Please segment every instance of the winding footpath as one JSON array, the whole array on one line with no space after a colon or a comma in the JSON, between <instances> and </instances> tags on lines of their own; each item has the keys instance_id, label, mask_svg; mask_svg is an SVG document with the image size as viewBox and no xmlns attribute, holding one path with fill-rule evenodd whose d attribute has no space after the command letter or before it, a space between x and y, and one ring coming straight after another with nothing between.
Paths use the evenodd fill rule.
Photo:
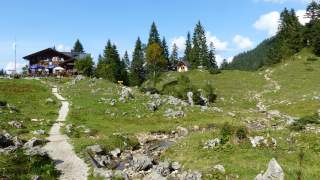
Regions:
<instances>
[{"instance_id":1,"label":"winding footpath","mask_svg":"<svg viewBox=\"0 0 320 180\"><path fill-rule=\"evenodd\" d=\"M68 142L69 138L65 135L60 132L61 127L64 125L63 123L66 119L69 109L69 104L58 92L57 87L52 88L52 92L62 104L59 112L59 116L55 123L50 130L48 140L50 141L43 147L48 153L51 158L55 161L56 168L62 173L60 177L61 180L86 180L88 175L88 167L86 163L76 155L73 149L73 146Z\"/></svg>"}]
</instances>

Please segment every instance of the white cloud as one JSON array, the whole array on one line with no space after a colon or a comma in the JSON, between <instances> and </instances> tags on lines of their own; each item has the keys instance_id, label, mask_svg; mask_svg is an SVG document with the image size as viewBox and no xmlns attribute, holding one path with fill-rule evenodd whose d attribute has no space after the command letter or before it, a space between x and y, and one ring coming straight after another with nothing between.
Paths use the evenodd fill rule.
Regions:
<instances>
[{"instance_id":1,"label":"white cloud","mask_svg":"<svg viewBox=\"0 0 320 180\"><path fill-rule=\"evenodd\" d=\"M267 31L269 36L272 36L276 34L278 30L279 23L280 17L280 13L276 11L275 11L268 13L261 16L260 17L254 24L253 26L258 30Z\"/></svg>"},{"instance_id":2,"label":"white cloud","mask_svg":"<svg viewBox=\"0 0 320 180\"><path fill-rule=\"evenodd\" d=\"M233 42L237 45L238 49L242 50L243 49L249 49L253 47L253 43L250 39L250 38L239 35L237 35L233 38Z\"/></svg>"},{"instance_id":3,"label":"white cloud","mask_svg":"<svg viewBox=\"0 0 320 180\"><path fill-rule=\"evenodd\" d=\"M71 48L62 44L59 44L56 48L57 50L63 52L67 52L71 51Z\"/></svg>"},{"instance_id":4,"label":"white cloud","mask_svg":"<svg viewBox=\"0 0 320 180\"><path fill-rule=\"evenodd\" d=\"M226 61L230 63L233 59L234 57L233 56L225 58L220 55L221 54L216 54L216 61L219 67L221 65L224 59L228 60Z\"/></svg>"},{"instance_id":5,"label":"white cloud","mask_svg":"<svg viewBox=\"0 0 320 180\"><path fill-rule=\"evenodd\" d=\"M213 43L217 52L226 51L228 50L228 43L227 41L223 41L219 39L215 36L213 36L209 31L206 33L207 41L207 42L209 46L211 42Z\"/></svg>"},{"instance_id":6,"label":"white cloud","mask_svg":"<svg viewBox=\"0 0 320 180\"><path fill-rule=\"evenodd\" d=\"M306 11L304 10L298 10L297 9L296 14L298 18L300 23L303 25L308 24L306 23L310 22L310 18L307 18L306 15Z\"/></svg>"},{"instance_id":7,"label":"white cloud","mask_svg":"<svg viewBox=\"0 0 320 180\"><path fill-rule=\"evenodd\" d=\"M181 36L177 37L176 37L171 40L171 44L170 49L172 51L173 44L176 44L178 48L179 52L183 52L185 49L186 48L185 45L186 40L185 37Z\"/></svg>"},{"instance_id":8,"label":"white cloud","mask_svg":"<svg viewBox=\"0 0 320 180\"><path fill-rule=\"evenodd\" d=\"M8 73L12 72L14 70L15 66L14 62L8 62L4 69ZM17 72L21 72L22 71L22 67L23 67L27 64L20 63L16 63Z\"/></svg>"}]
</instances>

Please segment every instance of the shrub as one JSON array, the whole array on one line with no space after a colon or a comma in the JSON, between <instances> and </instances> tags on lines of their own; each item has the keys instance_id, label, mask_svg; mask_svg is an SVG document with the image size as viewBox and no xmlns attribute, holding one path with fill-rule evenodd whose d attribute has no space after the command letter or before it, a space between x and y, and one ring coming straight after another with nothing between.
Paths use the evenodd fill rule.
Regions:
<instances>
[{"instance_id":1,"label":"shrub","mask_svg":"<svg viewBox=\"0 0 320 180\"><path fill-rule=\"evenodd\" d=\"M246 127L239 127L236 131L236 135L239 140L242 140L247 138L248 132L248 131Z\"/></svg>"},{"instance_id":2,"label":"shrub","mask_svg":"<svg viewBox=\"0 0 320 180\"><path fill-rule=\"evenodd\" d=\"M224 144L228 142L233 134L233 130L232 126L228 123L225 123L222 127L220 132L221 138L221 144Z\"/></svg>"},{"instance_id":3,"label":"shrub","mask_svg":"<svg viewBox=\"0 0 320 180\"><path fill-rule=\"evenodd\" d=\"M7 101L1 100L0 101L0 107L4 107L7 106Z\"/></svg>"},{"instance_id":4,"label":"shrub","mask_svg":"<svg viewBox=\"0 0 320 180\"><path fill-rule=\"evenodd\" d=\"M221 72L221 70L219 69L215 69L211 68L210 70L209 68L209 73L212 74L220 74Z\"/></svg>"},{"instance_id":5,"label":"shrub","mask_svg":"<svg viewBox=\"0 0 320 180\"><path fill-rule=\"evenodd\" d=\"M207 83L204 89L204 90L206 93L208 100L210 103L214 103L217 97L218 96L214 93L214 89L213 86L208 83Z\"/></svg>"},{"instance_id":6,"label":"shrub","mask_svg":"<svg viewBox=\"0 0 320 180\"><path fill-rule=\"evenodd\" d=\"M299 119L293 123L290 127L291 130L298 131L304 130L306 125L309 124L320 124L320 118L317 113L311 116L306 116Z\"/></svg>"},{"instance_id":7,"label":"shrub","mask_svg":"<svg viewBox=\"0 0 320 180\"><path fill-rule=\"evenodd\" d=\"M195 91L193 91L193 100L194 104L199 105L205 105L205 103L203 99L201 97L201 92L197 90Z\"/></svg>"},{"instance_id":8,"label":"shrub","mask_svg":"<svg viewBox=\"0 0 320 180\"><path fill-rule=\"evenodd\" d=\"M312 61L317 61L319 59L315 57L309 57L308 56L307 61L314 62Z\"/></svg>"},{"instance_id":9,"label":"shrub","mask_svg":"<svg viewBox=\"0 0 320 180\"><path fill-rule=\"evenodd\" d=\"M141 90L140 91L144 93L147 93L148 92L152 94L159 94L159 92L156 88L152 87L144 87L146 88L143 87L139 89Z\"/></svg>"}]
</instances>

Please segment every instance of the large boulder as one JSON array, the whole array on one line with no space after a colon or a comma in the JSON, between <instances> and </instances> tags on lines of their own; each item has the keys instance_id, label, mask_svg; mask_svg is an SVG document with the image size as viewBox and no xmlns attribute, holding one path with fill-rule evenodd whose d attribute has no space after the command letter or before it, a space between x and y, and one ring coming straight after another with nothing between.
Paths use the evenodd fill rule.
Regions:
<instances>
[{"instance_id":1,"label":"large boulder","mask_svg":"<svg viewBox=\"0 0 320 180\"><path fill-rule=\"evenodd\" d=\"M187 93L188 101L188 102L192 107L194 105L193 96L193 91L192 93L191 91Z\"/></svg>"},{"instance_id":2,"label":"large boulder","mask_svg":"<svg viewBox=\"0 0 320 180\"><path fill-rule=\"evenodd\" d=\"M24 149L31 149L36 146L39 146L45 144L45 140L43 140L33 137L33 138L26 142L23 146Z\"/></svg>"},{"instance_id":3,"label":"large boulder","mask_svg":"<svg viewBox=\"0 0 320 180\"><path fill-rule=\"evenodd\" d=\"M130 164L132 167L134 171L138 171L147 170L151 168L152 166L152 159L145 155L141 154L137 154L133 155L132 159L130 163Z\"/></svg>"},{"instance_id":4,"label":"large boulder","mask_svg":"<svg viewBox=\"0 0 320 180\"><path fill-rule=\"evenodd\" d=\"M284 175L285 177L283 170L276 160L273 157L269 163L267 171L265 173L261 173L255 177L255 180L284 180Z\"/></svg>"},{"instance_id":5,"label":"large boulder","mask_svg":"<svg viewBox=\"0 0 320 180\"><path fill-rule=\"evenodd\" d=\"M183 137L187 136L189 132L188 129L180 126L179 125L176 129L177 133L179 137Z\"/></svg>"},{"instance_id":6,"label":"large boulder","mask_svg":"<svg viewBox=\"0 0 320 180\"><path fill-rule=\"evenodd\" d=\"M215 170L223 174L225 174L225 169L223 165L219 164L218 164L213 167L214 169Z\"/></svg>"},{"instance_id":7,"label":"large boulder","mask_svg":"<svg viewBox=\"0 0 320 180\"><path fill-rule=\"evenodd\" d=\"M123 99L129 99L134 97L133 94L133 90L131 88L123 86L120 92L120 98Z\"/></svg>"}]
</instances>

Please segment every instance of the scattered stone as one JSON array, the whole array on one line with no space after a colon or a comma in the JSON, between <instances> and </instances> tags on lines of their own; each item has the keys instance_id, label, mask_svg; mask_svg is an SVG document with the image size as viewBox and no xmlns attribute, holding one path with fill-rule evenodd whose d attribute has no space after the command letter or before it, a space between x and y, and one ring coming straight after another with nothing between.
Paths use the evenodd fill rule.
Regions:
<instances>
[{"instance_id":1,"label":"scattered stone","mask_svg":"<svg viewBox=\"0 0 320 180\"><path fill-rule=\"evenodd\" d=\"M208 110L208 106L201 106L201 112L204 112Z\"/></svg>"},{"instance_id":2,"label":"scattered stone","mask_svg":"<svg viewBox=\"0 0 320 180\"><path fill-rule=\"evenodd\" d=\"M115 149L111 151L110 150L110 154L115 158L118 158L120 155L121 154L121 150L118 148Z\"/></svg>"},{"instance_id":3,"label":"scattered stone","mask_svg":"<svg viewBox=\"0 0 320 180\"><path fill-rule=\"evenodd\" d=\"M43 145L45 142L45 140L42 140L35 137L33 137L33 138L26 142L23 146L24 149L32 149L33 147Z\"/></svg>"},{"instance_id":4,"label":"scattered stone","mask_svg":"<svg viewBox=\"0 0 320 180\"><path fill-rule=\"evenodd\" d=\"M133 158L131 162L130 163L134 171L148 170L149 169L152 167L152 158L151 160L148 156L141 154L136 154L132 156L134 157Z\"/></svg>"},{"instance_id":5,"label":"scattered stone","mask_svg":"<svg viewBox=\"0 0 320 180\"><path fill-rule=\"evenodd\" d=\"M249 136L250 143L251 141L252 147L256 148L255 147L265 146L268 147L275 147L277 146L277 142L275 138L269 137L265 138L262 136L255 136L254 138L250 137Z\"/></svg>"},{"instance_id":6,"label":"scattered stone","mask_svg":"<svg viewBox=\"0 0 320 180\"><path fill-rule=\"evenodd\" d=\"M111 107L112 106L115 106L116 100L114 99L113 98L110 102Z\"/></svg>"},{"instance_id":7,"label":"scattered stone","mask_svg":"<svg viewBox=\"0 0 320 180\"><path fill-rule=\"evenodd\" d=\"M273 157L269 163L267 171L264 173L260 173L260 174L256 176L255 180L284 180L284 176L285 176L283 171L281 167L275 159Z\"/></svg>"},{"instance_id":8,"label":"scattered stone","mask_svg":"<svg viewBox=\"0 0 320 180\"><path fill-rule=\"evenodd\" d=\"M185 117L185 113L184 112L180 110L178 111L174 111L174 110L169 108L169 109L166 110L164 116L170 118L181 118Z\"/></svg>"},{"instance_id":9,"label":"scattered stone","mask_svg":"<svg viewBox=\"0 0 320 180\"><path fill-rule=\"evenodd\" d=\"M157 104L154 102L149 102L151 103L147 103L147 108L151 111L153 112L157 110L158 108Z\"/></svg>"},{"instance_id":10,"label":"scattered stone","mask_svg":"<svg viewBox=\"0 0 320 180\"><path fill-rule=\"evenodd\" d=\"M232 117L236 117L236 114L232 112L228 112L227 114Z\"/></svg>"},{"instance_id":11,"label":"scattered stone","mask_svg":"<svg viewBox=\"0 0 320 180\"><path fill-rule=\"evenodd\" d=\"M18 129L21 129L22 128L22 124L20 122L16 121L12 121L8 122L9 125L14 127Z\"/></svg>"},{"instance_id":12,"label":"scattered stone","mask_svg":"<svg viewBox=\"0 0 320 180\"><path fill-rule=\"evenodd\" d=\"M216 107L211 107L211 109L215 112L223 113L222 112L224 111L220 108Z\"/></svg>"},{"instance_id":13,"label":"scattered stone","mask_svg":"<svg viewBox=\"0 0 320 180\"><path fill-rule=\"evenodd\" d=\"M145 180L166 180L166 178L156 172L151 172L151 173L147 175L142 179Z\"/></svg>"},{"instance_id":14,"label":"scattered stone","mask_svg":"<svg viewBox=\"0 0 320 180\"><path fill-rule=\"evenodd\" d=\"M106 179L111 179L113 175L113 174L112 170L108 170L103 168L94 168L93 173L94 176L97 177L102 177Z\"/></svg>"},{"instance_id":15,"label":"scattered stone","mask_svg":"<svg viewBox=\"0 0 320 180\"><path fill-rule=\"evenodd\" d=\"M54 103L54 100L51 98L47 98L46 101L47 104Z\"/></svg>"},{"instance_id":16,"label":"scattered stone","mask_svg":"<svg viewBox=\"0 0 320 180\"><path fill-rule=\"evenodd\" d=\"M0 148L6 148L10 146L14 146L15 145L12 139L12 136L9 134L5 132L1 134L0 135Z\"/></svg>"},{"instance_id":17,"label":"scattered stone","mask_svg":"<svg viewBox=\"0 0 320 180\"><path fill-rule=\"evenodd\" d=\"M252 145L252 147L256 147L261 145L265 139L264 138L263 136L255 136L254 138L250 137L249 138Z\"/></svg>"},{"instance_id":18,"label":"scattered stone","mask_svg":"<svg viewBox=\"0 0 320 180\"><path fill-rule=\"evenodd\" d=\"M166 99L167 103L167 104L177 106L179 105L186 106L189 104L187 103L182 100L172 96L168 96L167 101Z\"/></svg>"},{"instance_id":19,"label":"scattered stone","mask_svg":"<svg viewBox=\"0 0 320 180\"><path fill-rule=\"evenodd\" d=\"M44 135L45 133L45 131L40 129L41 130L37 130L33 131L33 134L36 135Z\"/></svg>"},{"instance_id":20,"label":"scattered stone","mask_svg":"<svg viewBox=\"0 0 320 180\"><path fill-rule=\"evenodd\" d=\"M116 170L114 173L113 178L114 179L129 180L129 178L128 174L120 170Z\"/></svg>"},{"instance_id":21,"label":"scattered stone","mask_svg":"<svg viewBox=\"0 0 320 180\"><path fill-rule=\"evenodd\" d=\"M215 138L215 139L208 140L207 143L206 141L203 148L206 149L213 148L219 145L220 145L220 139L219 138Z\"/></svg>"},{"instance_id":22,"label":"scattered stone","mask_svg":"<svg viewBox=\"0 0 320 180\"><path fill-rule=\"evenodd\" d=\"M171 169L174 171L182 169L181 168L181 166L179 162L172 162L171 165Z\"/></svg>"},{"instance_id":23,"label":"scattered stone","mask_svg":"<svg viewBox=\"0 0 320 180\"><path fill-rule=\"evenodd\" d=\"M166 160L165 162L161 162L157 165L154 167L154 171L158 174L159 174L165 177L169 175L170 173L170 165Z\"/></svg>"},{"instance_id":24,"label":"scattered stone","mask_svg":"<svg viewBox=\"0 0 320 180\"><path fill-rule=\"evenodd\" d=\"M71 82L71 85L75 85L77 82L85 79L85 76L81 75L77 75Z\"/></svg>"},{"instance_id":25,"label":"scattered stone","mask_svg":"<svg viewBox=\"0 0 320 180\"><path fill-rule=\"evenodd\" d=\"M99 145L91 145L93 146L89 146L86 148L88 152L95 154L97 154L101 155L105 154L105 152L101 146Z\"/></svg>"},{"instance_id":26,"label":"scattered stone","mask_svg":"<svg viewBox=\"0 0 320 180\"><path fill-rule=\"evenodd\" d=\"M25 149L24 154L25 154L29 156L33 156L38 155L43 156L47 155L47 153L42 147L38 146L34 147Z\"/></svg>"},{"instance_id":27,"label":"scattered stone","mask_svg":"<svg viewBox=\"0 0 320 180\"><path fill-rule=\"evenodd\" d=\"M213 169L223 174L225 174L225 169L223 165L219 164L217 165L216 165L212 168L215 168Z\"/></svg>"},{"instance_id":28,"label":"scattered stone","mask_svg":"<svg viewBox=\"0 0 320 180\"><path fill-rule=\"evenodd\" d=\"M188 129L180 126L179 125L176 129L177 132L179 137L184 137L188 135Z\"/></svg>"},{"instance_id":29,"label":"scattered stone","mask_svg":"<svg viewBox=\"0 0 320 180\"><path fill-rule=\"evenodd\" d=\"M73 126L72 124L67 124L65 128L66 129L66 133L71 133Z\"/></svg>"},{"instance_id":30,"label":"scattered stone","mask_svg":"<svg viewBox=\"0 0 320 180\"><path fill-rule=\"evenodd\" d=\"M189 105L193 106L194 105L193 96L193 91L192 93L191 91L187 93L188 101Z\"/></svg>"}]
</instances>

